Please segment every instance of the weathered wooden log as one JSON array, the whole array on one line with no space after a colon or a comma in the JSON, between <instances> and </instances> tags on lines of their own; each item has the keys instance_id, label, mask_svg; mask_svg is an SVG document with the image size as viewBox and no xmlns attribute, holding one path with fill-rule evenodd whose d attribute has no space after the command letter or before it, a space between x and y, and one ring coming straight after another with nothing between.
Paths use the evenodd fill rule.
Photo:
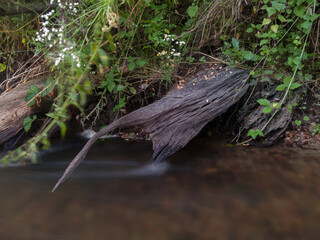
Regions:
<instances>
[{"instance_id":1,"label":"weathered wooden log","mask_svg":"<svg viewBox=\"0 0 320 240\"><path fill-rule=\"evenodd\" d=\"M300 100L300 94L301 90L296 90L289 95L284 103L283 107L279 109L274 108L273 112L269 114L262 113L262 111L265 106L261 106L257 101L260 99L267 99L273 104L279 103L282 99L285 91L276 91L276 85L264 84L262 83L257 86L248 104L243 105L243 107L239 110L238 114L237 119L241 126L242 131L241 134L241 138L244 142L244 140L248 139L247 134L250 129L263 129L264 137L260 137L255 140L249 142L250 145L261 146L269 146L273 144L277 141L287 128L291 121L295 103L298 103ZM271 117L272 113L278 111L272 119ZM289 104L291 107L287 108ZM268 120L270 122L267 124Z\"/></svg>"},{"instance_id":2,"label":"weathered wooden log","mask_svg":"<svg viewBox=\"0 0 320 240\"><path fill-rule=\"evenodd\" d=\"M223 113L232 105L238 101L246 92L248 87L246 81L249 75L248 71L244 70L224 68L219 69L211 68L199 74L182 89L174 89L171 93L159 100L147 106L134 111L110 124L110 125L96 133L87 143L70 164L54 188L53 191L63 182L65 181L85 157L93 143L101 137L111 131L118 128L138 126L148 133L152 140L154 153L151 160L158 161L162 161L186 145L190 140L196 136L207 123Z\"/></svg>"},{"instance_id":3,"label":"weathered wooden log","mask_svg":"<svg viewBox=\"0 0 320 240\"><path fill-rule=\"evenodd\" d=\"M32 80L22 84L6 92L3 92L0 96L0 145L7 141L11 138L15 136L19 131L23 129L23 122L24 118L30 114L34 114L39 109L35 108L31 109L26 105L25 97L27 93L32 85L36 85L40 87L44 86L45 78L41 78Z\"/></svg>"}]
</instances>

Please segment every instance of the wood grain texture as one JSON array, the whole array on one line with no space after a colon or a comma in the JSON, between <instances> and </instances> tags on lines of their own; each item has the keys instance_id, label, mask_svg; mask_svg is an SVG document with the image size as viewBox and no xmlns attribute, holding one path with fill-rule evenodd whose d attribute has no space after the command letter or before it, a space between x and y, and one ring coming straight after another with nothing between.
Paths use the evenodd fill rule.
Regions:
<instances>
[{"instance_id":1,"label":"wood grain texture","mask_svg":"<svg viewBox=\"0 0 320 240\"><path fill-rule=\"evenodd\" d=\"M37 85L39 88L43 86L45 82L45 78L40 78L38 79L32 80L18 86L6 92L3 92L0 96L0 144L1 144L7 141L12 137L16 135L23 127L23 122L24 118L30 114L33 114L37 109L31 109L26 105L25 98L26 95L32 85Z\"/></svg>"}]
</instances>

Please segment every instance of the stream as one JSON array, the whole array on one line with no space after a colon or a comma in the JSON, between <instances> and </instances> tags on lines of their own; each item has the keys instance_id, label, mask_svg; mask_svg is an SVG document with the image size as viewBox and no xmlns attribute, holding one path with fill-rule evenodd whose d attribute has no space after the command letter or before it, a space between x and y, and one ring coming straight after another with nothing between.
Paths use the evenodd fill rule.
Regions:
<instances>
[{"instance_id":1,"label":"stream","mask_svg":"<svg viewBox=\"0 0 320 240\"><path fill-rule=\"evenodd\" d=\"M92 147L85 160L72 176L52 194L51 190L69 163L84 144L83 140L76 139L55 145L52 150L40 154L40 163L23 167L12 167L0 169L0 240L90 240L163 240L262 239L320 239L320 151L275 147L264 148L242 147L229 147L227 139L201 137L191 141L187 146L169 159L169 163L153 165L149 162L152 155L152 142L129 142L116 138L97 143Z\"/></svg>"}]
</instances>

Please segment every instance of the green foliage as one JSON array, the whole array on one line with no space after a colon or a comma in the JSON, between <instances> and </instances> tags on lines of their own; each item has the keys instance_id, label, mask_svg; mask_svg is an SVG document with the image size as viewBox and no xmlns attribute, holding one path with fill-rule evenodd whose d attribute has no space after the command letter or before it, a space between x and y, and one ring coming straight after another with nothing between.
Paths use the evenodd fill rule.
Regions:
<instances>
[{"instance_id":1,"label":"green foliage","mask_svg":"<svg viewBox=\"0 0 320 240\"><path fill-rule=\"evenodd\" d=\"M162 83L166 88L171 82L172 71L183 58L190 33L179 39L175 39L190 29L198 18L199 1L195 1L192 5L183 4L185 10L180 13L175 12L176 3L171 0L161 1L118 1L114 0L103 1L83 0L78 6L71 0L58 5L55 10L46 12L39 16L40 30L28 36L27 40L36 47L36 52L44 52L53 76L48 78L43 89L33 86L29 90L25 100L32 106L42 97L55 96L52 110L46 115L50 120L42 132L16 151L10 154L13 160L22 157L35 160L38 147L46 148L50 146L47 135L52 127L59 126L63 138L67 132L68 109L71 105L75 106L80 110L82 119L93 118L94 125L104 107L113 105L113 111L117 111L117 115L121 114L120 110L127 105L127 99L144 91L145 87L141 84L149 76L158 76L153 82L162 88ZM84 109L88 94L93 94L100 99L97 104L89 114ZM25 119L25 130L29 130L36 117ZM9 161L7 157L4 162ZM152 96L156 95L153 91Z\"/></svg>"},{"instance_id":2,"label":"green foliage","mask_svg":"<svg viewBox=\"0 0 320 240\"><path fill-rule=\"evenodd\" d=\"M280 108L280 104L277 102L271 103L269 100L265 99L259 99L257 102L262 106L264 106L262 110L263 113L271 113L273 109L277 109Z\"/></svg>"},{"instance_id":3,"label":"green foliage","mask_svg":"<svg viewBox=\"0 0 320 240\"><path fill-rule=\"evenodd\" d=\"M308 41L307 35L311 28L313 22L320 16L314 12L314 8L315 0L309 0L293 1L285 0L274 0L272 1L265 1L255 9L254 21L250 21L240 24L238 34L239 36L231 38L231 44L226 41L226 36L221 36L225 47L223 52L229 59L232 65L245 64L250 65L264 61L264 66L275 71L279 70L278 74L282 74L281 70L293 71L298 65L298 76L303 79L302 69L304 72L312 70L310 65L304 63L312 59L313 53L303 52L303 43ZM247 39L242 44L239 39ZM253 3L258 4L258 0ZM284 89L284 85L279 88Z\"/></svg>"},{"instance_id":4,"label":"green foliage","mask_svg":"<svg viewBox=\"0 0 320 240\"><path fill-rule=\"evenodd\" d=\"M289 87L290 84L290 90L294 90L300 87L301 85L302 84L292 82L291 80L293 80L289 77L287 77L283 79L283 84L278 85L276 89L278 91L282 91Z\"/></svg>"},{"instance_id":5,"label":"green foliage","mask_svg":"<svg viewBox=\"0 0 320 240\"><path fill-rule=\"evenodd\" d=\"M25 131L28 132L30 129L33 122L37 119L37 115L33 115L32 119L30 116L28 116L26 117L23 122L23 126Z\"/></svg>"},{"instance_id":6,"label":"green foliage","mask_svg":"<svg viewBox=\"0 0 320 240\"><path fill-rule=\"evenodd\" d=\"M198 6L193 4L194 5L189 6L189 9L188 7L187 12L190 18L191 18L195 17L198 11Z\"/></svg>"},{"instance_id":7,"label":"green foliage","mask_svg":"<svg viewBox=\"0 0 320 240\"><path fill-rule=\"evenodd\" d=\"M251 138L255 139L259 136L264 137L264 135L262 131L263 130L257 129L250 129L247 134L247 136L251 137Z\"/></svg>"},{"instance_id":8,"label":"green foliage","mask_svg":"<svg viewBox=\"0 0 320 240\"><path fill-rule=\"evenodd\" d=\"M295 120L295 124L298 126L300 126L302 122L299 120Z\"/></svg>"},{"instance_id":9,"label":"green foliage","mask_svg":"<svg viewBox=\"0 0 320 240\"><path fill-rule=\"evenodd\" d=\"M312 134L313 136L317 134L320 134L320 124L318 123L312 122L312 124L311 124L313 127L313 133Z\"/></svg>"},{"instance_id":10,"label":"green foliage","mask_svg":"<svg viewBox=\"0 0 320 240\"><path fill-rule=\"evenodd\" d=\"M0 72L4 72L6 69L6 65L4 63L0 63Z\"/></svg>"},{"instance_id":11,"label":"green foliage","mask_svg":"<svg viewBox=\"0 0 320 240\"><path fill-rule=\"evenodd\" d=\"M35 104L36 100L36 98L39 92L39 88L38 87L34 85L33 87L32 85L26 95L25 100L28 104L29 106L33 106Z\"/></svg>"},{"instance_id":12,"label":"green foliage","mask_svg":"<svg viewBox=\"0 0 320 240\"><path fill-rule=\"evenodd\" d=\"M48 78L42 90L32 85L25 99L33 107L40 97L55 96L52 111L47 114L50 122L40 134L14 153L15 157L29 157L34 160L39 147L48 148L50 144L47 138L51 127L59 126L63 138L67 131L68 108L72 105L80 110L82 119L93 119L93 125L106 105L111 106L118 116L130 97L152 88L151 97L156 95L156 89L161 89L172 83L172 73L180 62L195 64L197 57L188 53L212 43L212 37L219 36L223 42L222 53L231 66L251 68L251 75L255 79L270 83L273 76L279 81L278 91L284 91L284 99L292 91L300 87L303 82L313 79L314 73L320 69L317 57L312 51L309 35L314 21L320 16L314 12L314 0L252 0L248 5L246 11L250 12L244 22L242 17L236 17L235 11L241 15L240 1L226 1L216 5L217 11L213 7L216 2L197 0L186 2L168 0L162 1L121 1L111 0L105 1L83 0L81 5L76 5L77 14L60 4L52 14L39 16L41 29L37 35L35 30L19 34L15 41L26 49L34 43L36 53L42 51L50 65L52 76ZM261 99L257 101L262 107L262 113L275 113L285 101ZM90 113L83 111L90 93L100 100ZM9 56L1 58L0 72L10 68ZM247 134L254 139L263 135L263 129L251 129ZM195 46L197 41L206 35L210 35L206 44ZM34 119L26 119L25 127L29 130ZM21 26L21 15L12 22ZM1 44L6 46L5 50L10 49L10 44ZM203 57L198 60L203 63L207 59ZM195 34L197 30L201 31L200 37ZM292 111L292 105L288 105L289 110ZM66 4L74 4L67 0ZM215 20L210 23L210 18ZM259 63L264 68L259 68Z\"/></svg>"}]
</instances>

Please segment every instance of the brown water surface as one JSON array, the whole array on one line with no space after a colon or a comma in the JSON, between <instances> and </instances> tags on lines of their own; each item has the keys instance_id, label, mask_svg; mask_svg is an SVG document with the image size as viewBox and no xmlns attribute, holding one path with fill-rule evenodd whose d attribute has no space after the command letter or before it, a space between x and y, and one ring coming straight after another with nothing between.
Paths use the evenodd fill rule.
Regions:
<instances>
[{"instance_id":1,"label":"brown water surface","mask_svg":"<svg viewBox=\"0 0 320 240\"><path fill-rule=\"evenodd\" d=\"M170 165L153 166L147 165L152 153L151 143L141 142L126 142L120 139L111 139L94 145L86 160L70 179L61 186L55 193L51 193L52 188L69 162L79 150L81 145L64 143L53 151L41 154L41 164L24 167L0 169L0 240L97 240L101 239L122 240L140 240L249 239L320 239L320 162L319 151L308 151L291 148L284 149L275 147L269 148L231 147L226 146L227 141L202 138L193 141L186 147L170 159Z\"/></svg>"}]
</instances>

